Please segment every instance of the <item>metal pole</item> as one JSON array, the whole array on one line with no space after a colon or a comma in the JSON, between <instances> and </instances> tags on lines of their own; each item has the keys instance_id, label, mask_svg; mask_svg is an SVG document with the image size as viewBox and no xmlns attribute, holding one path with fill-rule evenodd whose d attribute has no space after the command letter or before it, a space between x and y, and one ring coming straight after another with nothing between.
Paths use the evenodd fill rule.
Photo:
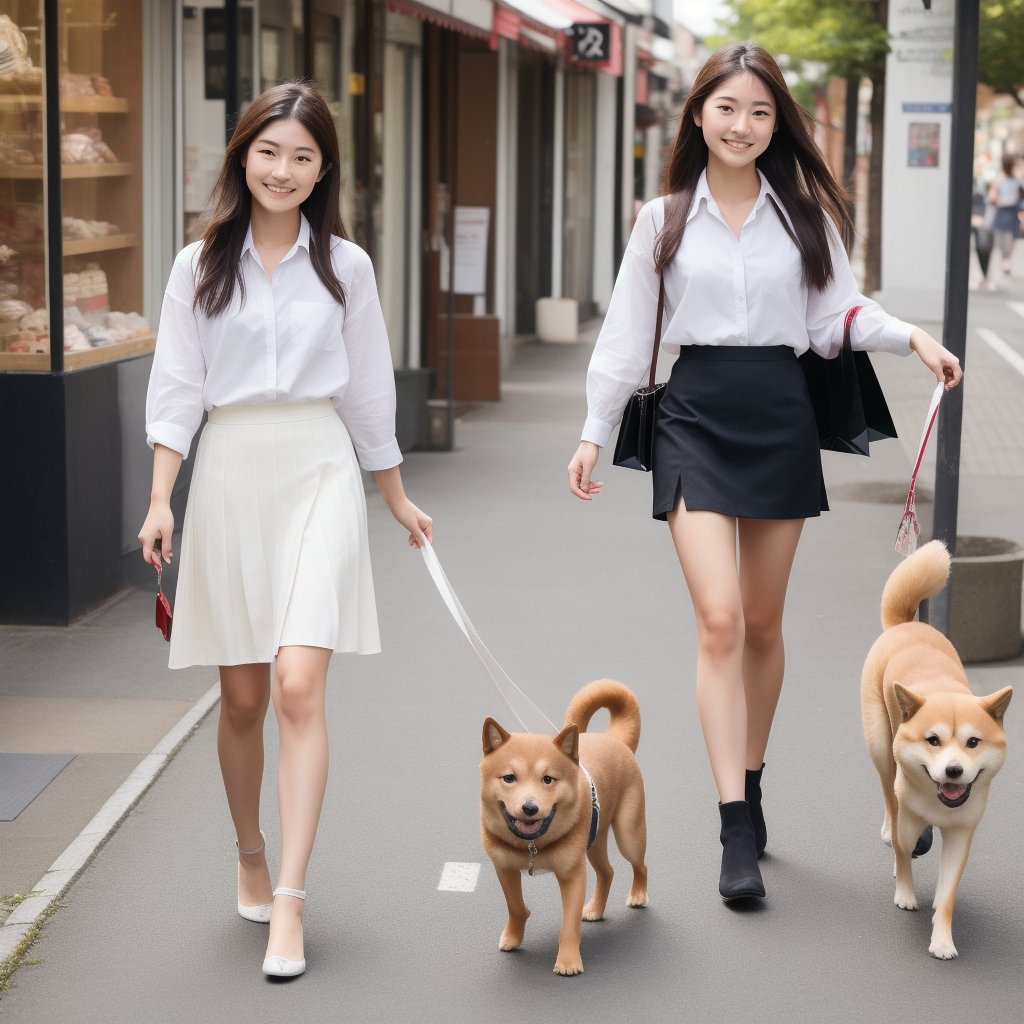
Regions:
<instances>
[{"instance_id":1,"label":"metal pole","mask_svg":"<svg viewBox=\"0 0 1024 1024\"><path fill-rule=\"evenodd\" d=\"M43 7L44 19L44 115L46 170L45 192L46 210L48 308L50 325L49 346L50 372L55 374L63 372L64 362L62 311L64 306L63 277L62 186L61 125L59 83L61 66L59 40L61 14L57 0L45 0Z\"/></svg>"},{"instance_id":2,"label":"metal pole","mask_svg":"<svg viewBox=\"0 0 1024 1024\"><path fill-rule=\"evenodd\" d=\"M944 315L944 344L965 366L967 317L976 94L978 67L979 0L959 0L955 5L952 115L947 236L947 266ZM958 496L964 384L943 397L938 426L933 537L944 542L952 555L956 552ZM949 586L929 602L928 621L943 633L949 634Z\"/></svg>"},{"instance_id":3,"label":"metal pole","mask_svg":"<svg viewBox=\"0 0 1024 1024\"><path fill-rule=\"evenodd\" d=\"M454 450L455 413L454 398L455 377L454 360L454 342L456 309L454 286L454 206L456 199L456 153L457 122L453 125L453 108L458 109L454 98L458 96L458 51L447 31L441 31L440 56L439 109L440 117L439 174L444 205L441 224L447 248L447 267L446 336L445 342L446 362L446 436L444 450Z\"/></svg>"}]
</instances>

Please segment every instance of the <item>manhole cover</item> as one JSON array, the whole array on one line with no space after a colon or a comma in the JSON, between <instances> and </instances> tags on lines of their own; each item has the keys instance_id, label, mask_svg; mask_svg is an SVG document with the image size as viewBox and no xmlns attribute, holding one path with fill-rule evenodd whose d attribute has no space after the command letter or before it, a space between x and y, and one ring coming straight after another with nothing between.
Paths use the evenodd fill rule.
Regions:
<instances>
[{"instance_id":1,"label":"manhole cover","mask_svg":"<svg viewBox=\"0 0 1024 1024\"><path fill-rule=\"evenodd\" d=\"M840 500L865 503L904 505L907 497L907 485L895 483L877 481L852 483L828 487L829 495ZM933 502L933 493L931 489L920 486L916 488L916 504L926 504Z\"/></svg>"}]
</instances>

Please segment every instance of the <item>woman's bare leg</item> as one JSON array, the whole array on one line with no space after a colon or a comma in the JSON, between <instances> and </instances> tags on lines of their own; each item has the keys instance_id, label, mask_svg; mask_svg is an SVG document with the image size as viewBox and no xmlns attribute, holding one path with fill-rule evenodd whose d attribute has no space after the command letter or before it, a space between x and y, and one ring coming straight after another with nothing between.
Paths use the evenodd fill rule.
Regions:
<instances>
[{"instance_id":1,"label":"woman's bare leg","mask_svg":"<svg viewBox=\"0 0 1024 1024\"><path fill-rule=\"evenodd\" d=\"M747 714L746 768L756 772L762 765L775 712L782 687L785 663L782 623L788 583L804 520L768 520L740 519L739 524L739 577L745 628L743 672Z\"/></svg>"},{"instance_id":2,"label":"woman's bare leg","mask_svg":"<svg viewBox=\"0 0 1024 1024\"><path fill-rule=\"evenodd\" d=\"M278 885L303 891L326 788L329 755L325 708L326 677L332 651L323 648L288 646L278 652L272 695L280 733L280 754L278 772L278 794L282 842ZM303 960L302 918L303 900L280 894L274 899L267 953L293 960Z\"/></svg>"},{"instance_id":3,"label":"woman's bare leg","mask_svg":"<svg viewBox=\"0 0 1024 1024\"><path fill-rule=\"evenodd\" d=\"M689 512L681 505L668 516L669 526L693 605L698 633L697 696L700 719L713 776L722 804L744 799L744 776L747 740L747 718L743 678L744 622L736 559L736 519L712 512L700 511Z\"/></svg>"},{"instance_id":4,"label":"woman's bare leg","mask_svg":"<svg viewBox=\"0 0 1024 1024\"><path fill-rule=\"evenodd\" d=\"M239 900L248 907L271 903L271 881L260 833L260 796L264 765L263 727L270 696L269 665L264 663L220 667L221 701L218 729L218 754L230 813L234 824L239 850L260 852L239 855Z\"/></svg>"}]
</instances>

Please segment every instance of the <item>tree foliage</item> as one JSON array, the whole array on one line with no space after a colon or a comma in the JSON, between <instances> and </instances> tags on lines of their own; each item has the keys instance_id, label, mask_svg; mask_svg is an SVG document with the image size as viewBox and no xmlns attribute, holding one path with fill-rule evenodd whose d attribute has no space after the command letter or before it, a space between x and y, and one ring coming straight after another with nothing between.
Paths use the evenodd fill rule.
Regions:
<instances>
[{"instance_id":1,"label":"tree foliage","mask_svg":"<svg viewBox=\"0 0 1024 1024\"><path fill-rule=\"evenodd\" d=\"M879 0L727 0L728 19L722 23L722 34L708 41L714 45L747 37L769 50L804 81L817 82L831 75L872 77L879 59L888 52L888 29L879 21ZM1020 94L1024 87L1024 0L980 0L979 80L1001 93L1007 93L1024 107Z\"/></svg>"},{"instance_id":2,"label":"tree foliage","mask_svg":"<svg viewBox=\"0 0 1024 1024\"><path fill-rule=\"evenodd\" d=\"M769 51L804 80L821 80L830 76L871 76L880 59L888 52L888 31L879 21L879 5L877 0L727 0L731 18L723 24L724 34L711 43L748 38Z\"/></svg>"},{"instance_id":3,"label":"tree foliage","mask_svg":"<svg viewBox=\"0 0 1024 1024\"><path fill-rule=\"evenodd\" d=\"M1023 107L1020 91L1024 86L1024 0L984 0L981 5L979 44L979 79L997 92L1008 93Z\"/></svg>"}]
</instances>

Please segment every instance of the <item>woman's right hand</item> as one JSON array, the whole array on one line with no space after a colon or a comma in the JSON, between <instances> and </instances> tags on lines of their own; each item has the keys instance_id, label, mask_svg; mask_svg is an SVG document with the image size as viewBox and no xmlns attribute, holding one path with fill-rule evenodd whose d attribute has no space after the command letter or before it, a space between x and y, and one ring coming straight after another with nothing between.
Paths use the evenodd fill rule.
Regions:
<instances>
[{"instance_id":1,"label":"woman's right hand","mask_svg":"<svg viewBox=\"0 0 1024 1024\"><path fill-rule=\"evenodd\" d=\"M581 441L578 449L568 467L568 478L570 491L579 498L585 500L592 500L593 496L599 493L603 486L603 482L591 480L593 472L596 467L600 452L600 447L592 442Z\"/></svg>"},{"instance_id":2,"label":"woman's right hand","mask_svg":"<svg viewBox=\"0 0 1024 1024\"><path fill-rule=\"evenodd\" d=\"M161 554L165 562L170 563L172 558L172 549L174 526L174 518L169 503L160 503L154 502L150 506L146 519L138 535L144 560L155 567L160 568Z\"/></svg>"}]
</instances>

